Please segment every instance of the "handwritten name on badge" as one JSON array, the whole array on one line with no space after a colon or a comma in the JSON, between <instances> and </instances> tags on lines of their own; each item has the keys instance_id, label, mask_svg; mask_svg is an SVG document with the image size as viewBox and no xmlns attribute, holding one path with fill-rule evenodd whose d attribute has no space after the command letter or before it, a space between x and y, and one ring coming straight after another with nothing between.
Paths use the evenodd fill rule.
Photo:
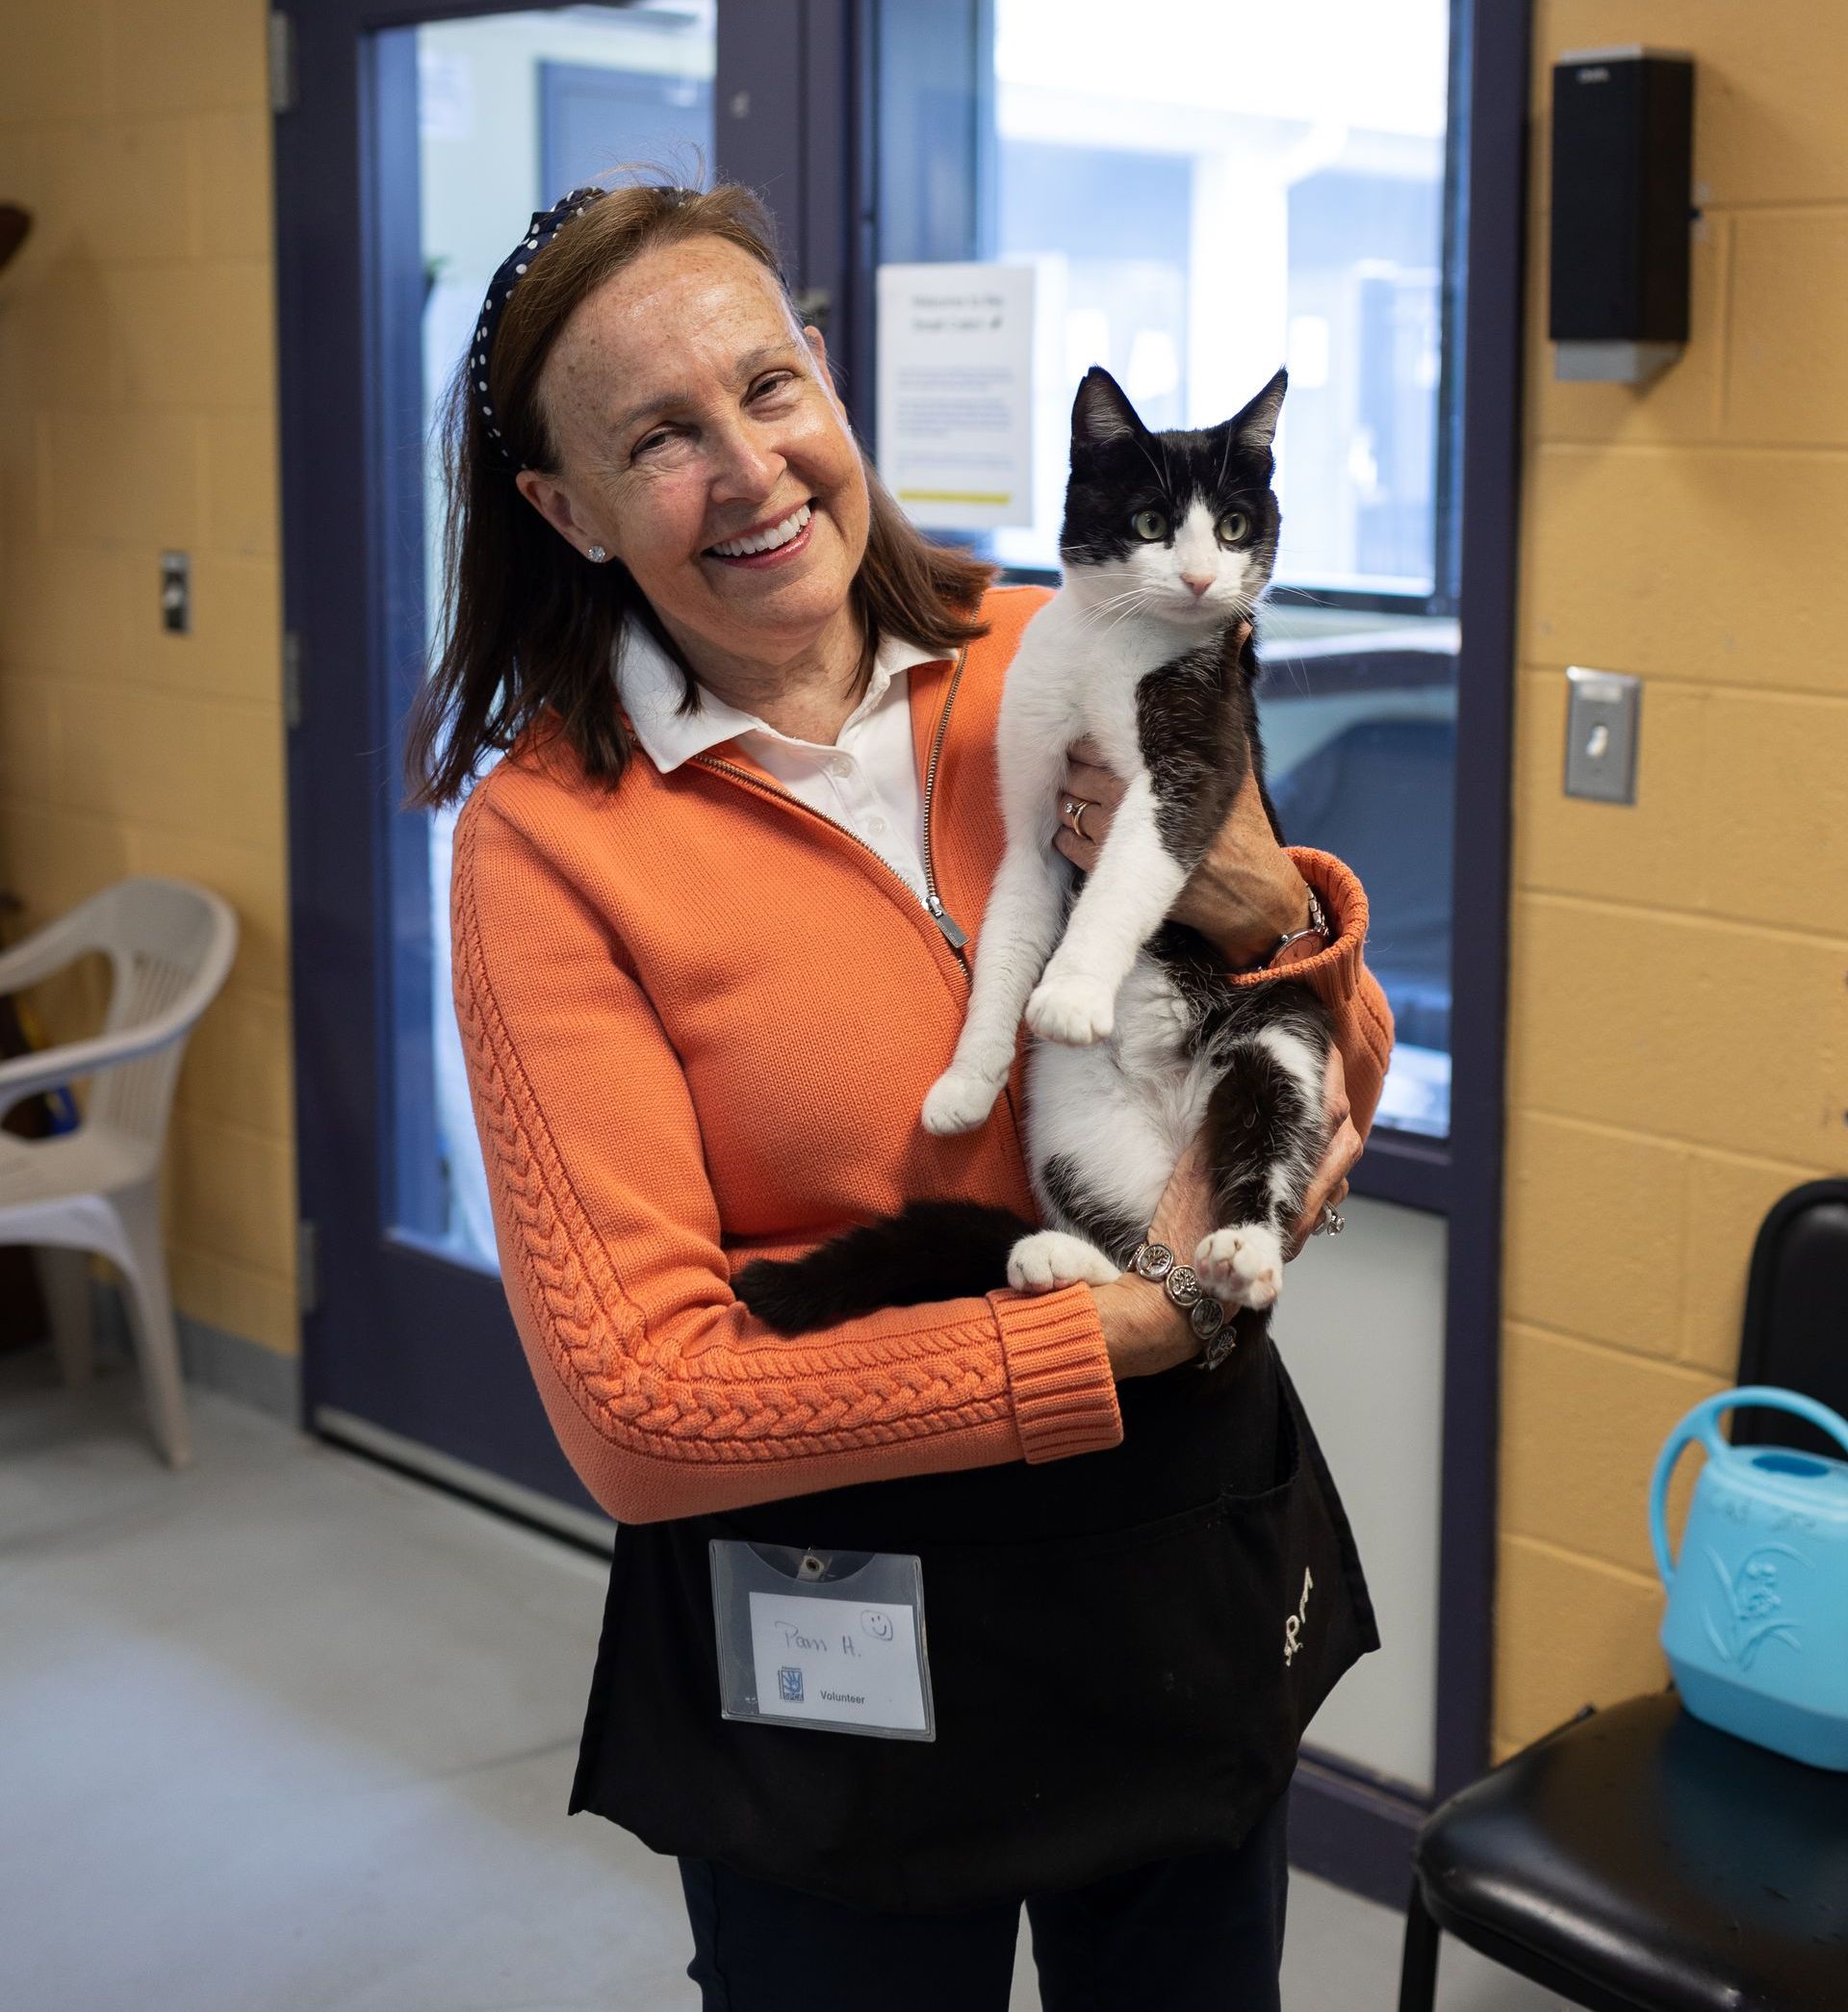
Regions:
<instances>
[{"instance_id":1,"label":"handwritten name on badge","mask_svg":"<svg viewBox=\"0 0 1848 2012\"><path fill-rule=\"evenodd\" d=\"M749 1594L757 1708L765 1715L923 1731L926 1727L913 1609L904 1603L857 1608L846 1602L752 1590Z\"/></svg>"}]
</instances>

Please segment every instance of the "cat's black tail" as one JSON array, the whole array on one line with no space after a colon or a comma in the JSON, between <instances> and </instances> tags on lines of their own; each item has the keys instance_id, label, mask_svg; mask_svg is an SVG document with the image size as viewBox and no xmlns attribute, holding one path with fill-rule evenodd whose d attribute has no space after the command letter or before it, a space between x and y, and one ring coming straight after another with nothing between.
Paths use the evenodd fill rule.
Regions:
<instances>
[{"instance_id":1,"label":"cat's black tail","mask_svg":"<svg viewBox=\"0 0 1848 2012\"><path fill-rule=\"evenodd\" d=\"M1007 1285L1007 1259L1013 1245L1034 1227L1006 1210L955 1201L920 1201L908 1204L900 1215L841 1234L803 1258L784 1262L756 1260L741 1270L733 1288L751 1311L775 1330L791 1336L889 1307L981 1295Z\"/></svg>"}]
</instances>

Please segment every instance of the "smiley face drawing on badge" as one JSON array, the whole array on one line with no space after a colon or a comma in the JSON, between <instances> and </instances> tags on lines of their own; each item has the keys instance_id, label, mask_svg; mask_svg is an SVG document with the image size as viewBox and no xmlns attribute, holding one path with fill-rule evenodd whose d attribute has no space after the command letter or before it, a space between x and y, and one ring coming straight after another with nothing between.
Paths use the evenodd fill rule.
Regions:
<instances>
[{"instance_id":1,"label":"smiley face drawing on badge","mask_svg":"<svg viewBox=\"0 0 1848 2012\"><path fill-rule=\"evenodd\" d=\"M889 1614L874 1610L862 1611L861 1624L867 1634L877 1640L888 1641L893 1638L893 1624Z\"/></svg>"}]
</instances>

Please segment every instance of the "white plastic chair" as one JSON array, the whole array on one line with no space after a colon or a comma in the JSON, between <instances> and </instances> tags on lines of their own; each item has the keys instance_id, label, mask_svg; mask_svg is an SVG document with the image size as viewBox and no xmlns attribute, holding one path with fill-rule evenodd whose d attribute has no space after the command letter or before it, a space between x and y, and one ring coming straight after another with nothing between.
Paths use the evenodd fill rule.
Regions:
<instances>
[{"instance_id":1,"label":"white plastic chair","mask_svg":"<svg viewBox=\"0 0 1848 2012\"><path fill-rule=\"evenodd\" d=\"M236 914L218 894L185 881L140 876L112 885L0 956L0 994L31 986L90 952L106 954L112 966L111 993L103 1029L96 1037L0 1062L0 1117L26 1095L93 1077L83 1123L75 1131L35 1143L0 1130L0 1243L105 1253L121 1272L155 1441L170 1465L186 1465L191 1452L161 1223L160 1178L170 1106L187 1038L229 972L238 941ZM66 1374L82 1369L72 1356L87 1345L60 1338Z\"/></svg>"}]
</instances>

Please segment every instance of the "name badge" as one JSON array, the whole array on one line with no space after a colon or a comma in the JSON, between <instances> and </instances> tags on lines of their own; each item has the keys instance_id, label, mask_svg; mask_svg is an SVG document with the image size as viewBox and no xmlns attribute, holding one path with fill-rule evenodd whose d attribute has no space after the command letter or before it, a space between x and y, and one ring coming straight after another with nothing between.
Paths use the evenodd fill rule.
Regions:
<instances>
[{"instance_id":1,"label":"name badge","mask_svg":"<svg viewBox=\"0 0 1848 2012\"><path fill-rule=\"evenodd\" d=\"M738 1720L769 1720L875 1737L932 1741L936 1737L926 1643L920 1561L911 1554L830 1553L714 1538L709 1546L723 1717Z\"/></svg>"}]
</instances>

